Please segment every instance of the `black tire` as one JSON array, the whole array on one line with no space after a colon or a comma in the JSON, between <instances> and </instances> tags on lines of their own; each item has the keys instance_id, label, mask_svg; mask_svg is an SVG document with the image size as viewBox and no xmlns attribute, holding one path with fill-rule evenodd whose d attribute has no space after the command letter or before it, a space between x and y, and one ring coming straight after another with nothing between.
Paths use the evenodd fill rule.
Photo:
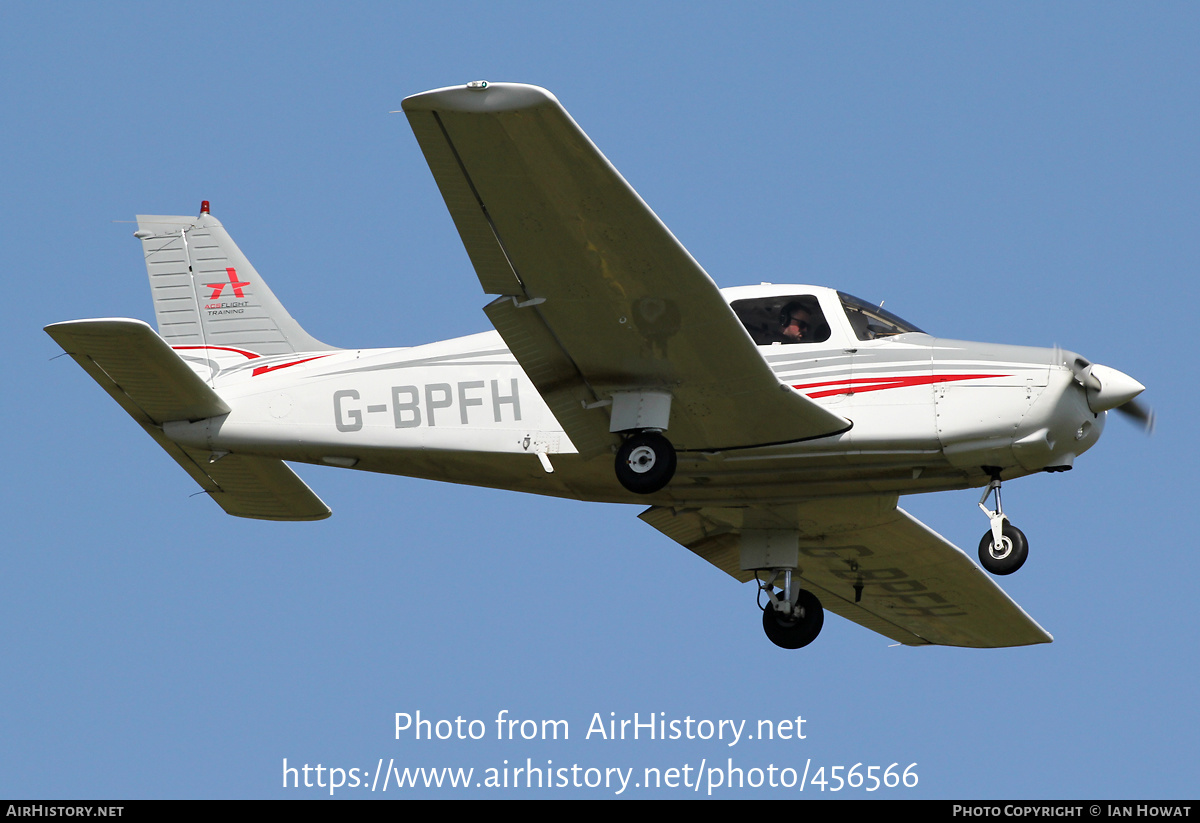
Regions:
<instances>
[{"instance_id":1,"label":"black tire","mask_svg":"<svg viewBox=\"0 0 1200 823\"><path fill-rule=\"evenodd\" d=\"M615 468L617 479L625 489L637 494L652 494L664 488L670 481L675 473L677 461L675 450L667 438L657 432L647 432L634 435L625 440L616 455Z\"/></svg>"},{"instance_id":2,"label":"black tire","mask_svg":"<svg viewBox=\"0 0 1200 823\"><path fill-rule=\"evenodd\" d=\"M808 645L818 636L822 628L824 612L818 598L808 590L800 590L797 603L803 610L803 615L798 618L781 618L769 602L763 613L763 624L766 635L777 646L787 649L798 649Z\"/></svg>"},{"instance_id":3,"label":"black tire","mask_svg":"<svg viewBox=\"0 0 1200 823\"><path fill-rule=\"evenodd\" d=\"M1025 535L1016 527L1005 521L1002 532L1002 545L999 550L995 550L990 528L983 536L979 545L979 559L983 568L994 575L1001 576L1014 573L1022 567L1028 556L1028 545Z\"/></svg>"}]
</instances>

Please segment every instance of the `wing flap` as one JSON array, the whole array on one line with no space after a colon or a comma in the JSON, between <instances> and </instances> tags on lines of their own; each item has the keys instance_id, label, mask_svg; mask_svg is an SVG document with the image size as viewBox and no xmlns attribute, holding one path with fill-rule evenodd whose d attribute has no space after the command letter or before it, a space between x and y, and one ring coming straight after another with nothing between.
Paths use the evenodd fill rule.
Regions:
<instances>
[{"instance_id":1,"label":"wing flap","mask_svg":"<svg viewBox=\"0 0 1200 823\"><path fill-rule=\"evenodd\" d=\"M825 436L849 429L850 423L779 382L711 279L551 95L541 88L495 83L482 91L461 87L434 91L408 98L403 105L486 292L516 297L547 331L535 343L545 358L572 363L572 392L604 399L616 392L641 389L671 392L673 399L668 435L679 450L739 448ZM595 439L607 439L600 415L591 418Z\"/></svg>"},{"instance_id":2,"label":"wing flap","mask_svg":"<svg viewBox=\"0 0 1200 823\"><path fill-rule=\"evenodd\" d=\"M984 572L964 552L895 505L895 498L834 499L758 510L699 509L675 511L664 507L651 507L640 518L743 583L754 578L754 572L740 569L740 532L752 528L790 528L799 532L799 574L805 588L814 592L828 610L906 645L944 645L983 648L1015 646L1051 642L1052 638Z\"/></svg>"},{"instance_id":3,"label":"wing flap","mask_svg":"<svg viewBox=\"0 0 1200 823\"><path fill-rule=\"evenodd\" d=\"M512 298L502 297L487 306L485 312L518 362L551 410L580 455L586 458L611 452L618 440L609 430L608 416L602 408L592 406L597 400L575 365L536 312L516 306Z\"/></svg>"},{"instance_id":4,"label":"wing flap","mask_svg":"<svg viewBox=\"0 0 1200 823\"><path fill-rule=\"evenodd\" d=\"M182 361L165 341L144 322L128 319L102 319L57 323L44 329L177 462L229 515L270 520L311 520L327 518L331 511L282 460L229 454L211 463L208 454L181 446L165 436L161 425L168 421L204 419L229 413L229 406Z\"/></svg>"}]
</instances>

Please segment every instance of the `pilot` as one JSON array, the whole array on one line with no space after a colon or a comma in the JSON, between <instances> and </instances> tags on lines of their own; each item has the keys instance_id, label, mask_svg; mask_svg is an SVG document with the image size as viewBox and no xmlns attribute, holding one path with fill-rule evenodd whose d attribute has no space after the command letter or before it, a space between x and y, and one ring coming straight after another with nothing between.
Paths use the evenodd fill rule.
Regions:
<instances>
[{"instance_id":1,"label":"pilot","mask_svg":"<svg viewBox=\"0 0 1200 823\"><path fill-rule=\"evenodd\" d=\"M803 304L797 301L792 301L785 305L780 313L780 332L783 342L812 342L814 330L811 314Z\"/></svg>"}]
</instances>

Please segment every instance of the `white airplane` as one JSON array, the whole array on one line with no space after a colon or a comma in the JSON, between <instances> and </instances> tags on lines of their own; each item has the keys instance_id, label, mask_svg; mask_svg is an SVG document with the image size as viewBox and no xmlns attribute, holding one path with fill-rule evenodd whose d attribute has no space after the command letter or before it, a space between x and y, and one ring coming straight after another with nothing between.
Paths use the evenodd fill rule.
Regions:
<instances>
[{"instance_id":1,"label":"white airplane","mask_svg":"<svg viewBox=\"0 0 1200 823\"><path fill-rule=\"evenodd\" d=\"M822 628L825 608L903 644L1002 648L1053 640L962 551L896 506L900 494L979 487L990 526L980 542L979 561L991 574L1011 574L1025 562L1028 542L1002 511L1000 483L1037 472L1064 472L1100 437L1108 409L1124 410L1149 425L1152 415L1132 400L1145 387L1126 375L1067 351L936 339L872 303L823 287L769 284L720 290L548 92L533 86L477 82L411 96L402 104L485 291L496 298L483 309L497 330L415 348L339 349L310 337L283 307L204 203L198 216L138 216L159 331L133 319L93 319L53 324L45 330L231 515L274 520L321 520L331 511L283 461L321 464L593 501L650 504L640 518L741 582L757 580L765 632L776 645L795 649L810 644Z\"/></svg>"}]
</instances>

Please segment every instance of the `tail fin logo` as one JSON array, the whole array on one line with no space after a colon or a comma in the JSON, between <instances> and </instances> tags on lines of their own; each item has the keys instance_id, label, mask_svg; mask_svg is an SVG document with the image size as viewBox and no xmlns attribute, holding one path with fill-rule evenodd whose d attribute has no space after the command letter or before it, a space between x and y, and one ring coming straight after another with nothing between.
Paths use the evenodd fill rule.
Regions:
<instances>
[{"instance_id":1,"label":"tail fin logo","mask_svg":"<svg viewBox=\"0 0 1200 823\"><path fill-rule=\"evenodd\" d=\"M214 289L209 298L211 300L216 300L221 298L223 291L226 286L232 287L234 297L241 298L245 297L243 287L250 285L249 281L238 281L235 268L230 267L225 269L229 277L229 282L205 283L205 286Z\"/></svg>"}]
</instances>

